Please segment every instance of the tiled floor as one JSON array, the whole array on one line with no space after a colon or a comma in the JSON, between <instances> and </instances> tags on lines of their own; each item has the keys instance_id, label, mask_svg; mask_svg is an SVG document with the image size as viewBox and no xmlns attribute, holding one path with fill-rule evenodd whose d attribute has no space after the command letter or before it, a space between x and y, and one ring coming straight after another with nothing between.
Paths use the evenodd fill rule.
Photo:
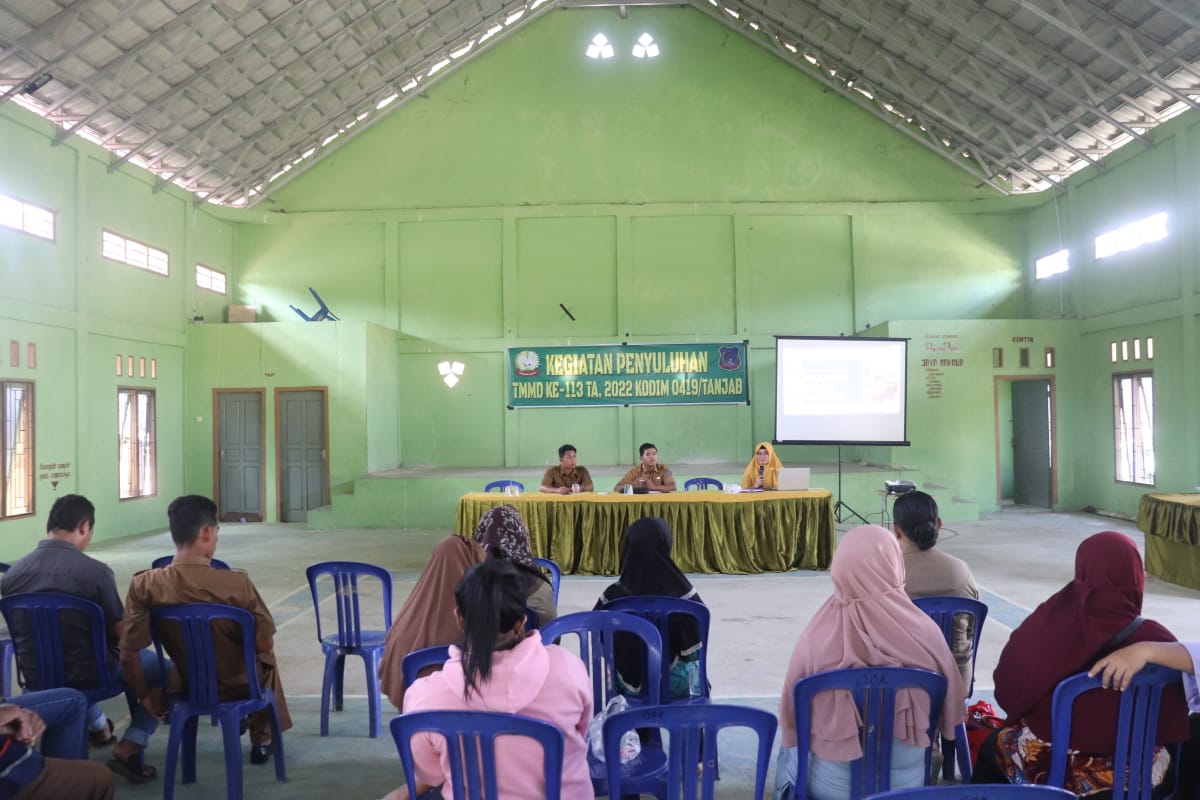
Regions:
<instances>
[{"instance_id":1,"label":"tiled floor","mask_svg":"<svg viewBox=\"0 0 1200 800\"><path fill-rule=\"evenodd\" d=\"M330 738L318 737L319 699L322 659L316 640L314 613L303 571L308 564L327 559L365 560L386 566L394 572L397 610L434 545L447 531L355 530L312 532L295 525L231 524L222 527L218 556L250 574L277 619L276 649L296 726L285 736L289 783L276 784L270 766L245 768L246 798L364 798L378 798L402 779L391 737L368 739L362 668L357 662L347 664L347 710L334 716ZM1009 509L974 523L960 523L943 531L942 547L970 563L991 610L978 655L976 696L991 697L991 672L1011 628L1033 608L1072 576L1074 547L1090 533L1119 529L1141 543L1141 535L1130 523L1083 514L1060 514L1022 509ZM692 575L713 615L709 670L716 700L775 709L793 643L814 609L830 594L829 573L798 572L754 576ZM1165 623L1180 639L1200 639L1200 593L1148 578L1144 614ZM89 553L111 564L121 585L158 555L173 551L168 533L95 545ZM201 724L199 783L177 787L177 798L224 798L224 775L219 732ZM722 743L721 798L749 797L753 783L749 742ZM564 576L559 613L589 609L610 578ZM161 797L162 781L136 787L120 782L119 798ZM166 730L155 736L148 752L148 761L162 769ZM123 716L120 702L107 704L119 722ZM93 751L94 758L107 759L107 752ZM392 713L385 700L385 721Z\"/></svg>"}]
</instances>

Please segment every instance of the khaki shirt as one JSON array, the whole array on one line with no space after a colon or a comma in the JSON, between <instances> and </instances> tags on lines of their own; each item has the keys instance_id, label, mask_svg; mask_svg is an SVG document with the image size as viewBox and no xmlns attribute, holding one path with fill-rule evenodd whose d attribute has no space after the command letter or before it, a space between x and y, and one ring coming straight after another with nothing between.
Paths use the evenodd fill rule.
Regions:
<instances>
[{"instance_id":1,"label":"khaki shirt","mask_svg":"<svg viewBox=\"0 0 1200 800\"><path fill-rule=\"evenodd\" d=\"M594 490L593 482L587 469L581 466L576 466L574 470L567 473L560 464L547 469L541 482L541 486L555 489L564 488L569 488L576 483L580 484L582 491L589 492Z\"/></svg>"},{"instance_id":2,"label":"khaki shirt","mask_svg":"<svg viewBox=\"0 0 1200 800\"><path fill-rule=\"evenodd\" d=\"M120 644L122 650L135 651L151 646L150 612L155 607L185 603L217 603L239 607L250 611L255 617L257 638L275 634L275 625L268 608L245 572L212 568L205 558L176 556L175 562L165 568L143 571L132 578L125 606L125 625ZM248 686L240 628L234 623L225 621L215 624L214 641L221 694L245 692ZM168 629L163 636L164 646L178 665L184 652L182 641L177 632ZM266 654L259 654L260 660L266 661Z\"/></svg>"},{"instance_id":3,"label":"khaki shirt","mask_svg":"<svg viewBox=\"0 0 1200 800\"><path fill-rule=\"evenodd\" d=\"M626 485L632 484L636 487L640 485L638 481L645 480L647 488L653 491L672 491L675 487L674 477L670 467L660 463L651 469L640 463L626 472L617 485L622 488Z\"/></svg>"}]
</instances>

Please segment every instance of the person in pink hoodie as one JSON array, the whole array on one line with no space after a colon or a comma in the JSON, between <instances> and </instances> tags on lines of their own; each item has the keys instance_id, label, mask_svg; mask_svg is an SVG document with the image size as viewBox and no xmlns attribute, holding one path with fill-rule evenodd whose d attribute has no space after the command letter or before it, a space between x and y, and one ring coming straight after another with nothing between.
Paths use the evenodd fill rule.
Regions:
<instances>
[{"instance_id":1,"label":"person in pink hoodie","mask_svg":"<svg viewBox=\"0 0 1200 800\"><path fill-rule=\"evenodd\" d=\"M581 660L570 651L555 645L544 645L538 633L525 631L525 593L519 572L507 559L490 555L487 560L470 568L455 589L456 617L463 634L463 647L450 646L450 657L442 670L415 681L404 696L404 712L443 710L474 710L518 714L548 722L561 730L565 739L561 795L566 800L594 799L587 762L586 734L593 707L591 681ZM506 737L497 742L498 791L503 800L534 800L545 797L541 746L527 739ZM440 735L421 733L410 739L419 795L440 786L444 797L453 796L444 739ZM385 800L408 800L407 787L400 787Z\"/></svg>"}]
</instances>

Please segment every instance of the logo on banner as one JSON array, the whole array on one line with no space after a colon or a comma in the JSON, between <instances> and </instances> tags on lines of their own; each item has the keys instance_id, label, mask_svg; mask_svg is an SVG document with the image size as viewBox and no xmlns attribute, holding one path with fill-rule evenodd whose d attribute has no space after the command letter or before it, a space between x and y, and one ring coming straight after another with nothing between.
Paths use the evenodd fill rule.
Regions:
<instances>
[{"instance_id":1,"label":"logo on banner","mask_svg":"<svg viewBox=\"0 0 1200 800\"><path fill-rule=\"evenodd\" d=\"M516 353L514 357L514 368L517 375L525 377L530 377L540 375L541 360L537 352L532 350L523 350Z\"/></svg>"},{"instance_id":2,"label":"logo on banner","mask_svg":"<svg viewBox=\"0 0 1200 800\"><path fill-rule=\"evenodd\" d=\"M728 371L732 371L740 369L742 365L741 360L740 348L736 346L723 347L723 345L720 349L719 367L724 370Z\"/></svg>"}]
</instances>

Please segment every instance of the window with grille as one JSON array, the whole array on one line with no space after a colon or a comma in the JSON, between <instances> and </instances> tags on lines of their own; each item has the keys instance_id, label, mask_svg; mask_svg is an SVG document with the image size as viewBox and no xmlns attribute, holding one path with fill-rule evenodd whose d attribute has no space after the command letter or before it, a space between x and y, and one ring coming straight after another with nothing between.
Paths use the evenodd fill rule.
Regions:
<instances>
[{"instance_id":1,"label":"window with grille","mask_svg":"<svg viewBox=\"0 0 1200 800\"><path fill-rule=\"evenodd\" d=\"M1155 484L1153 378L1151 372L1140 372L1114 375L1113 382L1114 404L1114 448L1116 481L1148 485Z\"/></svg>"},{"instance_id":2,"label":"window with grille","mask_svg":"<svg viewBox=\"0 0 1200 800\"><path fill-rule=\"evenodd\" d=\"M55 236L55 215L53 211L4 195L0 195L0 225L22 231L54 242Z\"/></svg>"},{"instance_id":3,"label":"window with grille","mask_svg":"<svg viewBox=\"0 0 1200 800\"><path fill-rule=\"evenodd\" d=\"M118 452L119 498L126 499L154 495L156 491L156 450L155 393L151 390L118 388Z\"/></svg>"},{"instance_id":4,"label":"window with grille","mask_svg":"<svg viewBox=\"0 0 1200 800\"><path fill-rule=\"evenodd\" d=\"M196 264L196 283L197 287L209 290L222 295L226 294L226 273L210 268L200 264Z\"/></svg>"},{"instance_id":5,"label":"window with grille","mask_svg":"<svg viewBox=\"0 0 1200 800\"><path fill-rule=\"evenodd\" d=\"M126 237L105 229L102 233L102 255L106 258L164 276L169 275L169 256L167 252Z\"/></svg>"},{"instance_id":6,"label":"window with grille","mask_svg":"<svg viewBox=\"0 0 1200 800\"><path fill-rule=\"evenodd\" d=\"M34 512L33 499L34 481L33 402L33 386L32 382L0 381L0 395L3 399L0 411L0 519L28 515Z\"/></svg>"}]
</instances>

